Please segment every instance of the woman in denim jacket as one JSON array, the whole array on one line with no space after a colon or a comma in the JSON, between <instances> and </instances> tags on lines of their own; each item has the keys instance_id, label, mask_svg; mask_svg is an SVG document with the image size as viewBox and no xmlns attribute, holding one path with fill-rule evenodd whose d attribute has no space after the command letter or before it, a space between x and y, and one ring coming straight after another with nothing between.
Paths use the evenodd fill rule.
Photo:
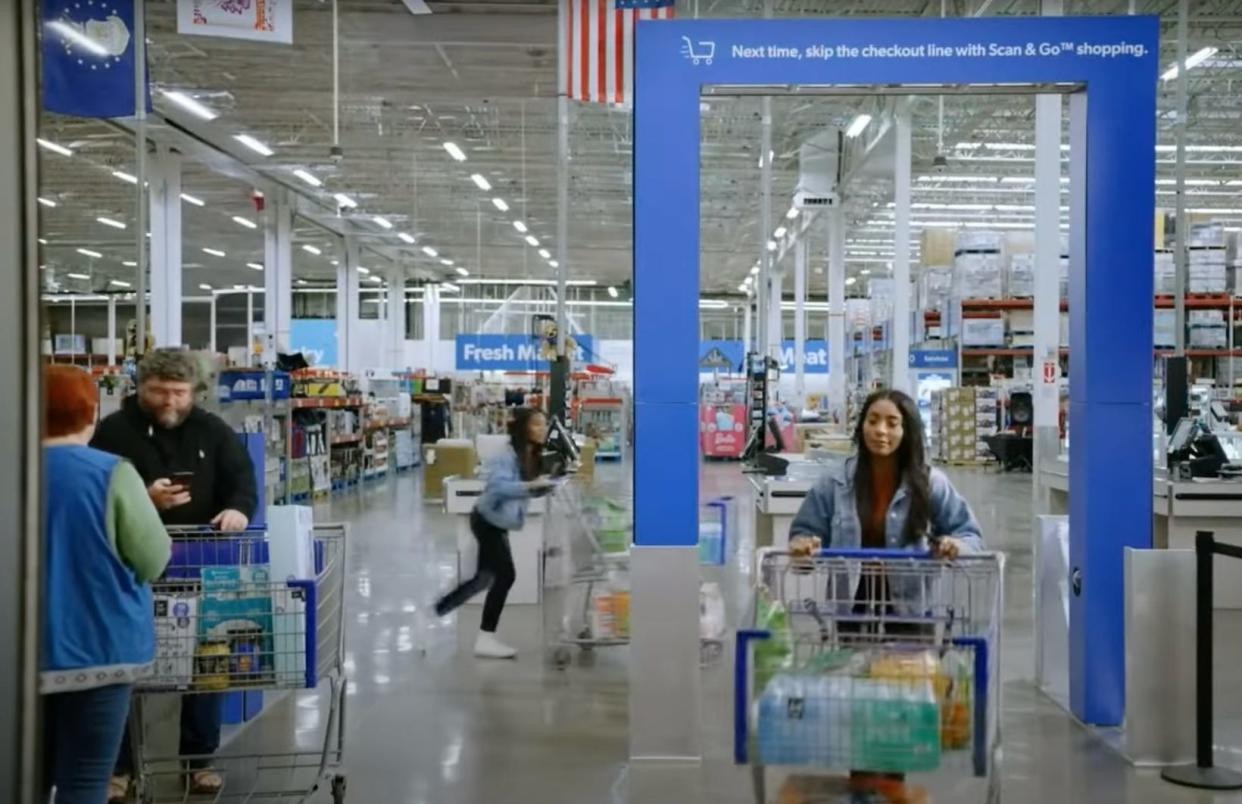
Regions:
<instances>
[{"instance_id":1,"label":"woman in denim jacket","mask_svg":"<svg viewBox=\"0 0 1242 804\"><path fill-rule=\"evenodd\" d=\"M983 550L979 526L970 508L943 473L926 465L923 425L914 400L898 390L876 391L865 401L854 436L856 454L829 469L811 489L792 524L790 547L794 553L807 554L821 546L833 549L898 550L930 551L936 556L951 559L962 553ZM915 577L881 578L878 585L860 582L861 567L855 566L848 579L833 579L837 589L850 589L850 600L888 604L898 615L919 615L927 590ZM838 602L846 597L843 591L829 595Z\"/></svg>"},{"instance_id":2,"label":"woman in denim jacket","mask_svg":"<svg viewBox=\"0 0 1242 804\"><path fill-rule=\"evenodd\" d=\"M495 635L507 596L515 580L515 571L507 532L523 528L530 498L548 492L555 483L540 475L542 452L548 429L546 419L538 410L523 408L517 410L509 426L510 448L487 464L486 485L470 516L471 530L478 544L478 561L476 574L440 599L434 607L438 616L445 616L482 591L487 590L480 630L474 649L474 655L485 658L514 658L516 650L501 642Z\"/></svg>"}]
</instances>

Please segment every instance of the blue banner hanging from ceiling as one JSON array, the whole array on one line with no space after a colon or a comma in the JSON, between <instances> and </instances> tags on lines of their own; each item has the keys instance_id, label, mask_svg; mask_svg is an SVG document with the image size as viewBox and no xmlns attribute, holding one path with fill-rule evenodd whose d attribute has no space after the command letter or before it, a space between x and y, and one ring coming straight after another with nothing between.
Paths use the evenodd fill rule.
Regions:
<instances>
[{"instance_id":1,"label":"blue banner hanging from ceiling","mask_svg":"<svg viewBox=\"0 0 1242 804\"><path fill-rule=\"evenodd\" d=\"M42 39L43 105L46 110L62 114L90 118L111 118L135 115L135 0L43 0L41 5ZM148 83L144 88L147 108L151 109Z\"/></svg>"}]
</instances>

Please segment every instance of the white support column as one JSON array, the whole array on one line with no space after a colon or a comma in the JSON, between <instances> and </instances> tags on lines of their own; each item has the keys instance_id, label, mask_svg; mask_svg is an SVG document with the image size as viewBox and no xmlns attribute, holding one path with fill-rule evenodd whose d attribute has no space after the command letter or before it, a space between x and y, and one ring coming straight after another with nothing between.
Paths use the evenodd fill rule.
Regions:
<instances>
[{"instance_id":1,"label":"white support column","mask_svg":"<svg viewBox=\"0 0 1242 804\"><path fill-rule=\"evenodd\" d=\"M217 302L218 298L213 292L210 304L209 323L210 332L209 341L209 352L214 355L217 353Z\"/></svg>"},{"instance_id":2,"label":"white support column","mask_svg":"<svg viewBox=\"0 0 1242 804\"><path fill-rule=\"evenodd\" d=\"M114 295L109 294L107 300L107 355L108 365L112 366L116 365L117 359L117 319L116 300Z\"/></svg>"},{"instance_id":3,"label":"white support column","mask_svg":"<svg viewBox=\"0 0 1242 804\"><path fill-rule=\"evenodd\" d=\"M387 320L388 324L388 345L386 359L386 368L396 371L406 368L405 346L406 336L405 264L395 261L389 264L387 280L388 288Z\"/></svg>"},{"instance_id":4,"label":"white support column","mask_svg":"<svg viewBox=\"0 0 1242 804\"><path fill-rule=\"evenodd\" d=\"M846 391L848 378L846 358L847 350L845 295L845 267L844 256L845 234L845 217L841 208L837 207L828 214L829 228L828 298L829 306L827 339L829 359L829 414L831 419L842 424L846 423Z\"/></svg>"},{"instance_id":5,"label":"white support column","mask_svg":"<svg viewBox=\"0 0 1242 804\"><path fill-rule=\"evenodd\" d=\"M263 362L265 366L274 365L278 353L289 351L292 313L292 251L293 207L283 197L275 196L268 199L264 212L264 328L265 332Z\"/></svg>"},{"instance_id":6,"label":"white support column","mask_svg":"<svg viewBox=\"0 0 1242 804\"><path fill-rule=\"evenodd\" d=\"M896 135L895 178L895 209L893 277L894 281L893 302L892 351L890 387L905 391L909 390L910 321L911 313L910 286L910 235L912 148L911 114L908 100L898 103Z\"/></svg>"},{"instance_id":7,"label":"white support column","mask_svg":"<svg viewBox=\"0 0 1242 804\"><path fill-rule=\"evenodd\" d=\"M149 180L150 228L150 306L152 331L157 348L182 346L183 342L182 317L182 237L181 214L181 156L161 144L150 163Z\"/></svg>"},{"instance_id":8,"label":"white support column","mask_svg":"<svg viewBox=\"0 0 1242 804\"><path fill-rule=\"evenodd\" d=\"M795 326L794 343L795 378L795 402L800 409L805 406L806 393L805 378L806 313L806 294L808 247L805 234L795 243L795 259L794 282L795 305L794 322Z\"/></svg>"},{"instance_id":9,"label":"white support column","mask_svg":"<svg viewBox=\"0 0 1242 804\"><path fill-rule=\"evenodd\" d=\"M773 257L769 274L768 290L767 331L769 342L768 355L780 361L784 339L783 334L783 323L782 306L784 270Z\"/></svg>"},{"instance_id":10,"label":"white support column","mask_svg":"<svg viewBox=\"0 0 1242 804\"><path fill-rule=\"evenodd\" d=\"M1061 183L1062 95L1046 94L1036 96L1035 139L1035 188L1034 241L1035 259L1033 315L1034 334L1033 339L1033 461L1036 467L1035 476L1040 477L1038 469L1043 461L1055 458L1059 444L1060 310L1059 288ZM1034 485L1036 513L1048 511L1047 490L1037 481ZM1059 17L1063 11L1063 0L1041 0L1041 14ZM1035 547L1038 556L1037 533Z\"/></svg>"},{"instance_id":11,"label":"white support column","mask_svg":"<svg viewBox=\"0 0 1242 804\"><path fill-rule=\"evenodd\" d=\"M349 372L361 368L353 365L353 351L358 337L359 301L358 291L359 280L360 250L358 242L354 237L346 236L344 240L344 254L337 269L337 316L338 369Z\"/></svg>"},{"instance_id":12,"label":"white support column","mask_svg":"<svg viewBox=\"0 0 1242 804\"><path fill-rule=\"evenodd\" d=\"M743 315L743 350L744 354L749 352L753 348L752 344L753 332L752 312L755 300L752 294L748 294L744 300Z\"/></svg>"},{"instance_id":13,"label":"white support column","mask_svg":"<svg viewBox=\"0 0 1242 804\"><path fill-rule=\"evenodd\" d=\"M254 295L252 291L246 290L246 351L245 366L249 367L254 365L254 342L255 338L254 331Z\"/></svg>"},{"instance_id":14,"label":"white support column","mask_svg":"<svg viewBox=\"0 0 1242 804\"><path fill-rule=\"evenodd\" d=\"M424 338L427 350L424 368L430 370L439 368L435 365L436 346L440 335L440 288L436 285L425 285L424 290L423 304L424 316Z\"/></svg>"}]
</instances>

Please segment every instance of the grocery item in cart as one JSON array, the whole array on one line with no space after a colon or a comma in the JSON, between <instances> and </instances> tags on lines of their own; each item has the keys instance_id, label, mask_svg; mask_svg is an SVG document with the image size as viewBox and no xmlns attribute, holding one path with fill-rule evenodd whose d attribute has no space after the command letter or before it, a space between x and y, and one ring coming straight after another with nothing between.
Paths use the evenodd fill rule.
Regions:
<instances>
[{"instance_id":1,"label":"grocery item in cart","mask_svg":"<svg viewBox=\"0 0 1242 804\"><path fill-rule=\"evenodd\" d=\"M593 599L592 616L592 634L599 639L628 639L630 634L630 592L625 590L614 590L601 593Z\"/></svg>"},{"instance_id":2,"label":"grocery item in cart","mask_svg":"<svg viewBox=\"0 0 1242 804\"><path fill-rule=\"evenodd\" d=\"M774 765L849 768L854 755L853 738L853 705L850 693L851 679L841 677L795 673L778 673L767 685L758 703L758 728L759 754L764 763Z\"/></svg>"},{"instance_id":3,"label":"grocery item in cart","mask_svg":"<svg viewBox=\"0 0 1242 804\"><path fill-rule=\"evenodd\" d=\"M228 645L231 656L247 650L246 645L256 645L253 655L258 657L261 666L254 668L247 667L246 682L255 682L270 674L271 666L273 625L271 588L269 571L266 565L239 566L207 567L202 568L202 598L200 602L199 634L213 640L222 640Z\"/></svg>"},{"instance_id":4,"label":"grocery item in cart","mask_svg":"<svg viewBox=\"0 0 1242 804\"><path fill-rule=\"evenodd\" d=\"M930 679L855 679L852 688L853 768L878 772L901 773L937 770L940 763L940 711L933 683Z\"/></svg>"},{"instance_id":5,"label":"grocery item in cart","mask_svg":"<svg viewBox=\"0 0 1242 804\"><path fill-rule=\"evenodd\" d=\"M194 680L195 653L197 645L197 596L190 593L171 593L153 595L156 648L153 676L162 682L179 689L188 688Z\"/></svg>"}]
</instances>

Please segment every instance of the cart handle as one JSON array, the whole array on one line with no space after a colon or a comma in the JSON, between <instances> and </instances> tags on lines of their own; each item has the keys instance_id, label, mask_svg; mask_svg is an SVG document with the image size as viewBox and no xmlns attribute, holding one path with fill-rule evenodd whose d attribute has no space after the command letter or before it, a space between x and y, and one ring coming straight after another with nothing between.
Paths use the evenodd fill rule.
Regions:
<instances>
[{"instance_id":1,"label":"cart handle","mask_svg":"<svg viewBox=\"0 0 1242 804\"><path fill-rule=\"evenodd\" d=\"M858 560L885 560L944 561L948 560L934 555L931 551L921 550L851 549L821 549L812 557ZM951 561L992 560L995 553L961 553Z\"/></svg>"},{"instance_id":2,"label":"cart handle","mask_svg":"<svg viewBox=\"0 0 1242 804\"><path fill-rule=\"evenodd\" d=\"M750 642L771 639L771 632L766 630L738 630L736 637L735 657L734 718L734 758L737 765L745 765L748 761L748 731L749 655Z\"/></svg>"}]
</instances>

